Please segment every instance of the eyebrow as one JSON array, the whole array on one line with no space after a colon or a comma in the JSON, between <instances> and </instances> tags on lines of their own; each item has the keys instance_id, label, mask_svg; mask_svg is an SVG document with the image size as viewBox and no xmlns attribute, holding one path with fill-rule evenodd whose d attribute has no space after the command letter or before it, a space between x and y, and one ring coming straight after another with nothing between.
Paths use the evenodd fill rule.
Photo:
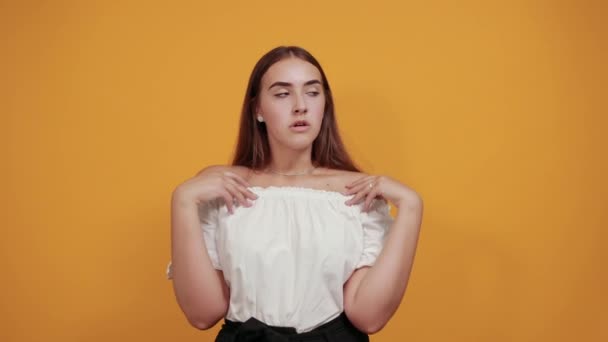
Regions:
<instances>
[{"instance_id":1,"label":"eyebrow","mask_svg":"<svg viewBox=\"0 0 608 342\"><path fill-rule=\"evenodd\" d=\"M279 82L275 82L267 88L270 89L276 86L290 87L294 85L290 83L278 81ZM304 86L312 85L313 84L317 84L321 85L321 83L320 81L315 79L316 80L311 80L304 83Z\"/></svg>"}]
</instances>

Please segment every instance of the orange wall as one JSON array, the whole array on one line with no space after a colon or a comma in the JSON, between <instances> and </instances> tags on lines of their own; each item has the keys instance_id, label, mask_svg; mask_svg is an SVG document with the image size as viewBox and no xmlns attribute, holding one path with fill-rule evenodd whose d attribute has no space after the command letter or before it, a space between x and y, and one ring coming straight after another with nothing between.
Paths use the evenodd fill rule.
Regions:
<instances>
[{"instance_id":1,"label":"orange wall","mask_svg":"<svg viewBox=\"0 0 608 342\"><path fill-rule=\"evenodd\" d=\"M309 49L323 64L335 93L339 124L351 152L368 172L392 175L418 190L425 199L425 219L414 270L404 301L392 321L372 341L608 341L606 250L607 232L607 86L606 7L601 3L573 1L430 1L406 3L400 1L336 2L232 2L16 1L0 3L0 54L1 242L0 341L211 341L219 328L201 332L187 325L164 273L170 254L169 200L172 188L207 164L228 163L235 141L239 110L246 82L255 61L266 51L280 44L297 44Z\"/></svg>"}]
</instances>

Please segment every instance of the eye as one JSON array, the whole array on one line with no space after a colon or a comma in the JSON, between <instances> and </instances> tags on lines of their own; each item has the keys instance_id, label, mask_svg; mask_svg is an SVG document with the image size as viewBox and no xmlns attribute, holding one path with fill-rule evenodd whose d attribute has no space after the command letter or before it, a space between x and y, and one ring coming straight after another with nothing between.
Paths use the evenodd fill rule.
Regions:
<instances>
[{"instance_id":1,"label":"eye","mask_svg":"<svg viewBox=\"0 0 608 342\"><path fill-rule=\"evenodd\" d=\"M307 93L310 95L313 96L318 96L320 93L317 91L312 91Z\"/></svg>"},{"instance_id":2,"label":"eye","mask_svg":"<svg viewBox=\"0 0 608 342\"><path fill-rule=\"evenodd\" d=\"M290 93L285 92L284 93L280 93L273 95L276 97L281 98L285 97Z\"/></svg>"}]
</instances>

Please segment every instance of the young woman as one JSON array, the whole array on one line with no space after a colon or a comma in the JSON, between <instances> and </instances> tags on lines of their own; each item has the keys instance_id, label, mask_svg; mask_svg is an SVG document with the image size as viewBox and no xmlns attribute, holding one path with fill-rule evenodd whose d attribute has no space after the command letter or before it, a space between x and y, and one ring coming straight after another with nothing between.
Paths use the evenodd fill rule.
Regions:
<instances>
[{"instance_id":1,"label":"young woman","mask_svg":"<svg viewBox=\"0 0 608 342\"><path fill-rule=\"evenodd\" d=\"M171 221L172 259L167 268L167 277L172 280L177 301L191 325L208 330L224 317L224 323L215 341L369 341L368 335L379 331L396 311L406 289L415 253L422 217L422 200L414 190L388 176L361 173L349 157L338 133L331 90L322 68L315 58L301 47L277 47L263 56L253 69L242 108L239 137L232 165L207 166L194 177L177 186L172 195ZM389 214L389 202L397 208L396 218Z\"/></svg>"}]
</instances>

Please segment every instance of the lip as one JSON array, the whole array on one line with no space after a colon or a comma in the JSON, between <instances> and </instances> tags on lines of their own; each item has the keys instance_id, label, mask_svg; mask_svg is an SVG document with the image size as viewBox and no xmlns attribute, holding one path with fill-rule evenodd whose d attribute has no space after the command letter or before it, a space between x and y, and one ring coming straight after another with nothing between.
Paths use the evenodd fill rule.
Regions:
<instances>
[{"instance_id":1,"label":"lip","mask_svg":"<svg viewBox=\"0 0 608 342\"><path fill-rule=\"evenodd\" d=\"M290 128L291 130L297 132L302 132L307 131L310 127L310 123L309 123L305 120L299 120L295 122L290 126ZM299 123L303 123L306 125L301 126L297 126L295 125Z\"/></svg>"},{"instance_id":2,"label":"lip","mask_svg":"<svg viewBox=\"0 0 608 342\"><path fill-rule=\"evenodd\" d=\"M305 125L307 126L292 126L289 128L293 131L298 132L304 132L310 129L310 125Z\"/></svg>"},{"instance_id":3,"label":"lip","mask_svg":"<svg viewBox=\"0 0 608 342\"><path fill-rule=\"evenodd\" d=\"M294 122L293 122L290 127L300 123L304 123L305 125L310 126L310 123L308 121L304 120L298 120Z\"/></svg>"}]
</instances>

